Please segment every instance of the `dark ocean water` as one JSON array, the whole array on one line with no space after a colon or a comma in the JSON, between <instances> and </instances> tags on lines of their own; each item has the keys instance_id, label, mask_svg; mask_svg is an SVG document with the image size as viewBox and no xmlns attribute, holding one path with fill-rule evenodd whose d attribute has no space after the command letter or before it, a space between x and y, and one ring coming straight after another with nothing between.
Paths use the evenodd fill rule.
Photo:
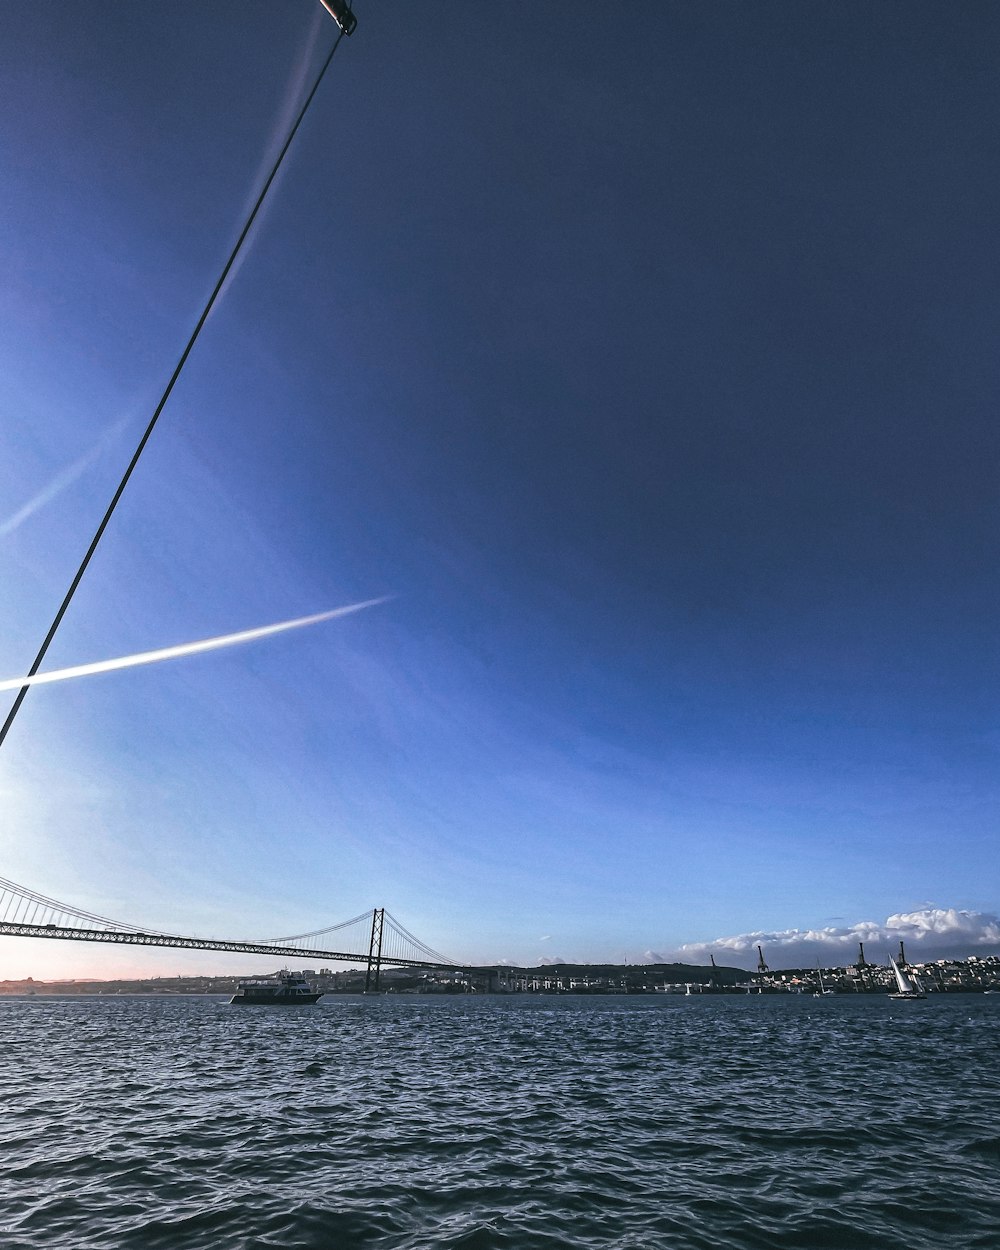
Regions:
<instances>
[{"instance_id":1,"label":"dark ocean water","mask_svg":"<svg viewBox=\"0 0 1000 1250\"><path fill-rule=\"evenodd\" d=\"M330 997L311 1009L233 1008L219 998L10 999L0 1001L0 1247L172 1250L378 1247L382 1250L598 1247L734 1250L759 1247L930 1250L1000 1246L1000 997L962 996L899 1004L883 998L382 998Z\"/></svg>"}]
</instances>

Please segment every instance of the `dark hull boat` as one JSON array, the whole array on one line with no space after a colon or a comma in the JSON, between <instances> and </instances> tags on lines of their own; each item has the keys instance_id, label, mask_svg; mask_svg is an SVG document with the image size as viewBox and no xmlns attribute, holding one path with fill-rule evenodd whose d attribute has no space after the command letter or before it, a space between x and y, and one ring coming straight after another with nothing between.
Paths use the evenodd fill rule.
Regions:
<instances>
[{"instance_id":1,"label":"dark hull boat","mask_svg":"<svg viewBox=\"0 0 1000 1250\"><path fill-rule=\"evenodd\" d=\"M284 972L273 978L252 980L240 983L231 1001L232 1005L294 1006L314 1004L322 996L322 992L313 990L302 976Z\"/></svg>"}]
</instances>

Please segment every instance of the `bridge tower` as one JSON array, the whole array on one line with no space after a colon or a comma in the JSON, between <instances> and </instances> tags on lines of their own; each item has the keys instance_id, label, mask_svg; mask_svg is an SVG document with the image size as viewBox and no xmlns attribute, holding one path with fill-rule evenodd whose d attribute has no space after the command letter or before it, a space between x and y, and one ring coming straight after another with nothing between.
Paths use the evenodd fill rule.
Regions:
<instances>
[{"instance_id":1,"label":"bridge tower","mask_svg":"<svg viewBox=\"0 0 1000 1250\"><path fill-rule=\"evenodd\" d=\"M364 992L368 993L372 986L374 971L374 991L378 992L380 979L382 948L382 937L384 921L385 909L374 908L373 912L372 925Z\"/></svg>"}]
</instances>

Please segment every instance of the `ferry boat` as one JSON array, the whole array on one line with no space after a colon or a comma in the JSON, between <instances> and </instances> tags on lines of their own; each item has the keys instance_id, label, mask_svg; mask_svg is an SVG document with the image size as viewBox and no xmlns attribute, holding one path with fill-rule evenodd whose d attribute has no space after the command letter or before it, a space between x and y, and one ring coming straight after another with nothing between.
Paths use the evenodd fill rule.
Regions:
<instances>
[{"instance_id":1,"label":"ferry boat","mask_svg":"<svg viewBox=\"0 0 1000 1250\"><path fill-rule=\"evenodd\" d=\"M251 980L240 983L231 1001L231 1005L280 1005L280 1006L313 1004L322 996L322 992L314 990L301 975L282 970L276 977Z\"/></svg>"}]
</instances>

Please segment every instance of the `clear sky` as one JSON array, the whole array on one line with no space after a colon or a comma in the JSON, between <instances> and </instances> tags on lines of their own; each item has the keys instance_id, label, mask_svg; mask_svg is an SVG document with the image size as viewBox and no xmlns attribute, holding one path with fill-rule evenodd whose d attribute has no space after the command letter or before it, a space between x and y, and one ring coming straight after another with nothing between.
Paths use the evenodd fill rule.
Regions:
<instances>
[{"instance_id":1,"label":"clear sky","mask_svg":"<svg viewBox=\"0 0 1000 1250\"><path fill-rule=\"evenodd\" d=\"M233 937L304 931L383 904L430 945L468 960L639 959L763 933L775 943L925 928L924 948L1000 943L998 866L998 198L1000 167L995 4L475 3L357 2L358 31L341 45L237 271L206 328L45 662L46 669L129 655L391 595L379 606L235 648L33 689L0 754L0 875L88 910L168 931ZM0 46L0 679L24 674L219 272L284 132L336 31L316 0L9 1ZM0 977L231 968L232 959L1 940Z\"/></svg>"}]
</instances>

